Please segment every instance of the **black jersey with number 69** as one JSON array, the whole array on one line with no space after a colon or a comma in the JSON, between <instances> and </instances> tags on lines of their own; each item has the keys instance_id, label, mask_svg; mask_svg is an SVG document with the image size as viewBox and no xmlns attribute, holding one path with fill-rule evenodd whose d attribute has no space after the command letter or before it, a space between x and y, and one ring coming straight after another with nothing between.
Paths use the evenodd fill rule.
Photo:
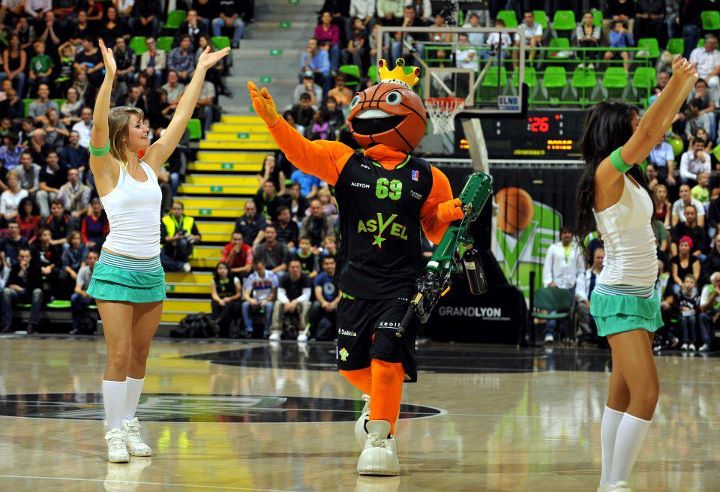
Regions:
<instances>
[{"instance_id":1,"label":"black jersey with number 69","mask_svg":"<svg viewBox=\"0 0 720 492\"><path fill-rule=\"evenodd\" d=\"M422 256L421 239L421 209L432 190L433 177L430 165L424 160L410 156L393 169L388 170L360 154L354 154L342 169L334 188L340 216L340 239L338 287L346 294L367 299L385 299L411 296L416 290L415 284L425 263Z\"/></svg>"}]
</instances>

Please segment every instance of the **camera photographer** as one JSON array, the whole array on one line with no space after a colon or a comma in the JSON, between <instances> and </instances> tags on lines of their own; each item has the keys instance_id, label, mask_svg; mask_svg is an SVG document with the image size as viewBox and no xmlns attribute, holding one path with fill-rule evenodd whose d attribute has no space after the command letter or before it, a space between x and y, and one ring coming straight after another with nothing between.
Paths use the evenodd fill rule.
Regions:
<instances>
[{"instance_id":1,"label":"camera photographer","mask_svg":"<svg viewBox=\"0 0 720 492\"><path fill-rule=\"evenodd\" d=\"M192 254L194 245L200 242L201 236L194 218L184 214L184 207L182 203L174 200L170 213L161 219L161 235L164 246L161 255L161 262L166 271L172 272L181 271L190 272L190 268L189 259Z\"/></svg>"}]
</instances>

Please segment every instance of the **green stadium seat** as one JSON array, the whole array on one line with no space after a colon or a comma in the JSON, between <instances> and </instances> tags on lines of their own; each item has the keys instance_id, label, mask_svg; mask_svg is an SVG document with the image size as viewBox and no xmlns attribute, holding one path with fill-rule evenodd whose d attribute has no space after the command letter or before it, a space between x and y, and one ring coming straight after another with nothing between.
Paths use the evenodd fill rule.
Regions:
<instances>
[{"instance_id":1,"label":"green stadium seat","mask_svg":"<svg viewBox=\"0 0 720 492\"><path fill-rule=\"evenodd\" d=\"M589 89L593 89L597 84L596 74L594 69L588 68L577 68L573 73L571 81L571 86L576 89L586 90Z\"/></svg>"},{"instance_id":2,"label":"green stadium seat","mask_svg":"<svg viewBox=\"0 0 720 492\"><path fill-rule=\"evenodd\" d=\"M368 78L373 82L377 82L378 78L378 70L377 65L371 65L368 69L367 74Z\"/></svg>"},{"instance_id":3,"label":"green stadium seat","mask_svg":"<svg viewBox=\"0 0 720 492\"><path fill-rule=\"evenodd\" d=\"M545 31L548 28L549 20L545 11L543 10L533 10L534 18L535 18L535 22L542 26Z\"/></svg>"},{"instance_id":4,"label":"green stadium seat","mask_svg":"<svg viewBox=\"0 0 720 492\"><path fill-rule=\"evenodd\" d=\"M481 83L481 87L497 87L498 85L502 88L507 85L507 72L505 67L500 67L499 71L497 66L490 66L487 71L486 74Z\"/></svg>"},{"instance_id":5,"label":"green stadium seat","mask_svg":"<svg viewBox=\"0 0 720 492\"><path fill-rule=\"evenodd\" d=\"M188 122L187 128L189 135L190 140L196 141L201 140L202 136L202 126L200 120L196 118L191 118Z\"/></svg>"},{"instance_id":6,"label":"green stadium seat","mask_svg":"<svg viewBox=\"0 0 720 492\"><path fill-rule=\"evenodd\" d=\"M339 68L339 73L345 74L345 85L349 87L354 87L358 85L361 77L360 67L356 65L341 65Z\"/></svg>"},{"instance_id":7,"label":"green stadium seat","mask_svg":"<svg viewBox=\"0 0 720 492\"><path fill-rule=\"evenodd\" d=\"M553 19L552 26L556 31L574 31L576 27L575 13L571 10L557 10L554 15Z\"/></svg>"},{"instance_id":8,"label":"green stadium seat","mask_svg":"<svg viewBox=\"0 0 720 492\"><path fill-rule=\"evenodd\" d=\"M33 101L33 99L31 98L25 98L24 100L23 98L24 108L24 115L26 118L29 114L29 111L30 105Z\"/></svg>"},{"instance_id":9,"label":"green stadium seat","mask_svg":"<svg viewBox=\"0 0 720 492\"><path fill-rule=\"evenodd\" d=\"M608 67L604 74L602 81L602 87L608 92L608 97L619 98L623 96L628 83L628 75L624 68L620 67Z\"/></svg>"},{"instance_id":10,"label":"green stadium seat","mask_svg":"<svg viewBox=\"0 0 720 492\"><path fill-rule=\"evenodd\" d=\"M656 83L656 71L654 67L638 67L635 71L633 75L632 85L635 89L644 91L652 89Z\"/></svg>"},{"instance_id":11,"label":"green stadium seat","mask_svg":"<svg viewBox=\"0 0 720 492\"><path fill-rule=\"evenodd\" d=\"M518 21L516 16L516 12L513 10L500 10L497 15L496 19L503 19L506 28L513 28L518 27Z\"/></svg>"},{"instance_id":12,"label":"green stadium seat","mask_svg":"<svg viewBox=\"0 0 720 492\"><path fill-rule=\"evenodd\" d=\"M640 50L636 55L636 59L656 59L660 56L660 51L658 42L656 38L642 38L638 40L637 46Z\"/></svg>"},{"instance_id":13,"label":"green stadium seat","mask_svg":"<svg viewBox=\"0 0 720 492\"><path fill-rule=\"evenodd\" d=\"M670 52L675 55L682 54L684 51L684 38L672 38L668 41L666 49Z\"/></svg>"},{"instance_id":14,"label":"green stadium seat","mask_svg":"<svg viewBox=\"0 0 720 492\"><path fill-rule=\"evenodd\" d=\"M525 79L524 81L529 88L534 88L538 85L537 75L536 71L534 67L527 66L525 68L524 75ZM514 70L512 80L512 87L519 87L519 70Z\"/></svg>"},{"instance_id":15,"label":"green stadium seat","mask_svg":"<svg viewBox=\"0 0 720 492\"><path fill-rule=\"evenodd\" d=\"M230 39L226 36L213 36L211 39L211 43L214 49L219 50L223 49L226 47L231 47Z\"/></svg>"},{"instance_id":16,"label":"green stadium seat","mask_svg":"<svg viewBox=\"0 0 720 492\"><path fill-rule=\"evenodd\" d=\"M183 21L185 21L187 14L185 10L173 10L168 13L167 21L164 26L165 29L175 30L179 28Z\"/></svg>"},{"instance_id":17,"label":"green stadium seat","mask_svg":"<svg viewBox=\"0 0 720 492\"><path fill-rule=\"evenodd\" d=\"M597 27L602 27L603 23L603 12L600 10L596 9L592 9L593 19L593 25Z\"/></svg>"},{"instance_id":18,"label":"green stadium seat","mask_svg":"<svg viewBox=\"0 0 720 492\"><path fill-rule=\"evenodd\" d=\"M54 300L50 302L45 306L49 309L69 309L71 306L71 301L67 300Z\"/></svg>"},{"instance_id":19,"label":"green stadium seat","mask_svg":"<svg viewBox=\"0 0 720 492\"><path fill-rule=\"evenodd\" d=\"M704 31L715 31L720 30L720 13L719 9L714 11L705 11L701 13L702 27Z\"/></svg>"},{"instance_id":20,"label":"green stadium seat","mask_svg":"<svg viewBox=\"0 0 720 492\"><path fill-rule=\"evenodd\" d=\"M53 101L57 104L58 108L61 108L63 104L67 103L66 102L66 99L53 99Z\"/></svg>"},{"instance_id":21,"label":"green stadium seat","mask_svg":"<svg viewBox=\"0 0 720 492\"><path fill-rule=\"evenodd\" d=\"M157 40L157 49L164 51L169 53L173 47L174 38L171 36L160 36Z\"/></svg>"},{"instance_id":22,"label":"green stadium seat","mask_svg":"<svg viewBox=\"0 0 720 492\"><path fill-rule=\"evenodd\" d=\"M566 52L570 52L570 40L567 38L551 38L550 40L549 47L552 51L549 51L548 57L554 59L569 59L571 56ZM552 50L552 48L557 48L557 50Z\"/></svg>"},{"instance_id":23,"label":"green stadium seat","mask_svg":"<svg viewBox=\"0 0 720 492\"><path fill-rule=\"evenodd\" d=\"M551 99L559 99L562 95L562 93L567 86L567 74L564 67L547 67L543 75L542 86L547 92Z\"/></svg>"},{"instance_id":24,"label":"green stadium seat","mask_svg":"<svg viewBox=\"0 0 720 492\"><path fill-rule=\"evenodd\" d=\"M129 46L137 55L141 55L148 51L146 43L146 36L133 36L130 41Z\"/></svg>"}]
</instances>

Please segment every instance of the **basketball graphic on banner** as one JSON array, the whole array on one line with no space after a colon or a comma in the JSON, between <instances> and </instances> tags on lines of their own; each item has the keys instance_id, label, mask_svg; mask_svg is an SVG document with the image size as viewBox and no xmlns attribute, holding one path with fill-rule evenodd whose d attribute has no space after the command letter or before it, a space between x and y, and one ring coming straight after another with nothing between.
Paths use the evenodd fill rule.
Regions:
<instances>
[{"instance_id":1,"label":"basketball graphic on banner","mask_svg":"<svg viewBox=\"0 0 720 492\"><path fill-rule=\"evenodd\" d=\"M495 199L498 206L497 226L504 232L508 234L514 235L528 226L533 218L534 208L532 197L523 189L515 187L506 187L497 192Z\"/></svg>"}]
</instances>

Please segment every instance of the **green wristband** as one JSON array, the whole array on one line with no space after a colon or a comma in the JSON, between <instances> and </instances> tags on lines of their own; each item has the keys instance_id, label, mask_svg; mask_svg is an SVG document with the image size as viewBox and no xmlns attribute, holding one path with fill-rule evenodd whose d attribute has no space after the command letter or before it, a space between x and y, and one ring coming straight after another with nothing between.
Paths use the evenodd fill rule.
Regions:
<instances>
[{"instance_id":1,"label":"green wristband","mask_svg":"<svg viewBox=\"0 0 720 492\"><path fill-rule=\"evenodd\" d=\"M106 145L100 148L96 148L91 143L89 146L89 150L92 155L97 157L101 157L107 155L110 151L110 142L108 141Z\"/></svg>"},{"instance_id":2,"label":"green wristband","mask_svg":"<svg viewBox=\"0 0 720 492\"><path fill-rule=\"evenodd\" d=\"M622 174L627 173L633 167L625 163L621 155L622 146L611 153L610 158L612 165Z\"/></svg>"}]
</instances>

